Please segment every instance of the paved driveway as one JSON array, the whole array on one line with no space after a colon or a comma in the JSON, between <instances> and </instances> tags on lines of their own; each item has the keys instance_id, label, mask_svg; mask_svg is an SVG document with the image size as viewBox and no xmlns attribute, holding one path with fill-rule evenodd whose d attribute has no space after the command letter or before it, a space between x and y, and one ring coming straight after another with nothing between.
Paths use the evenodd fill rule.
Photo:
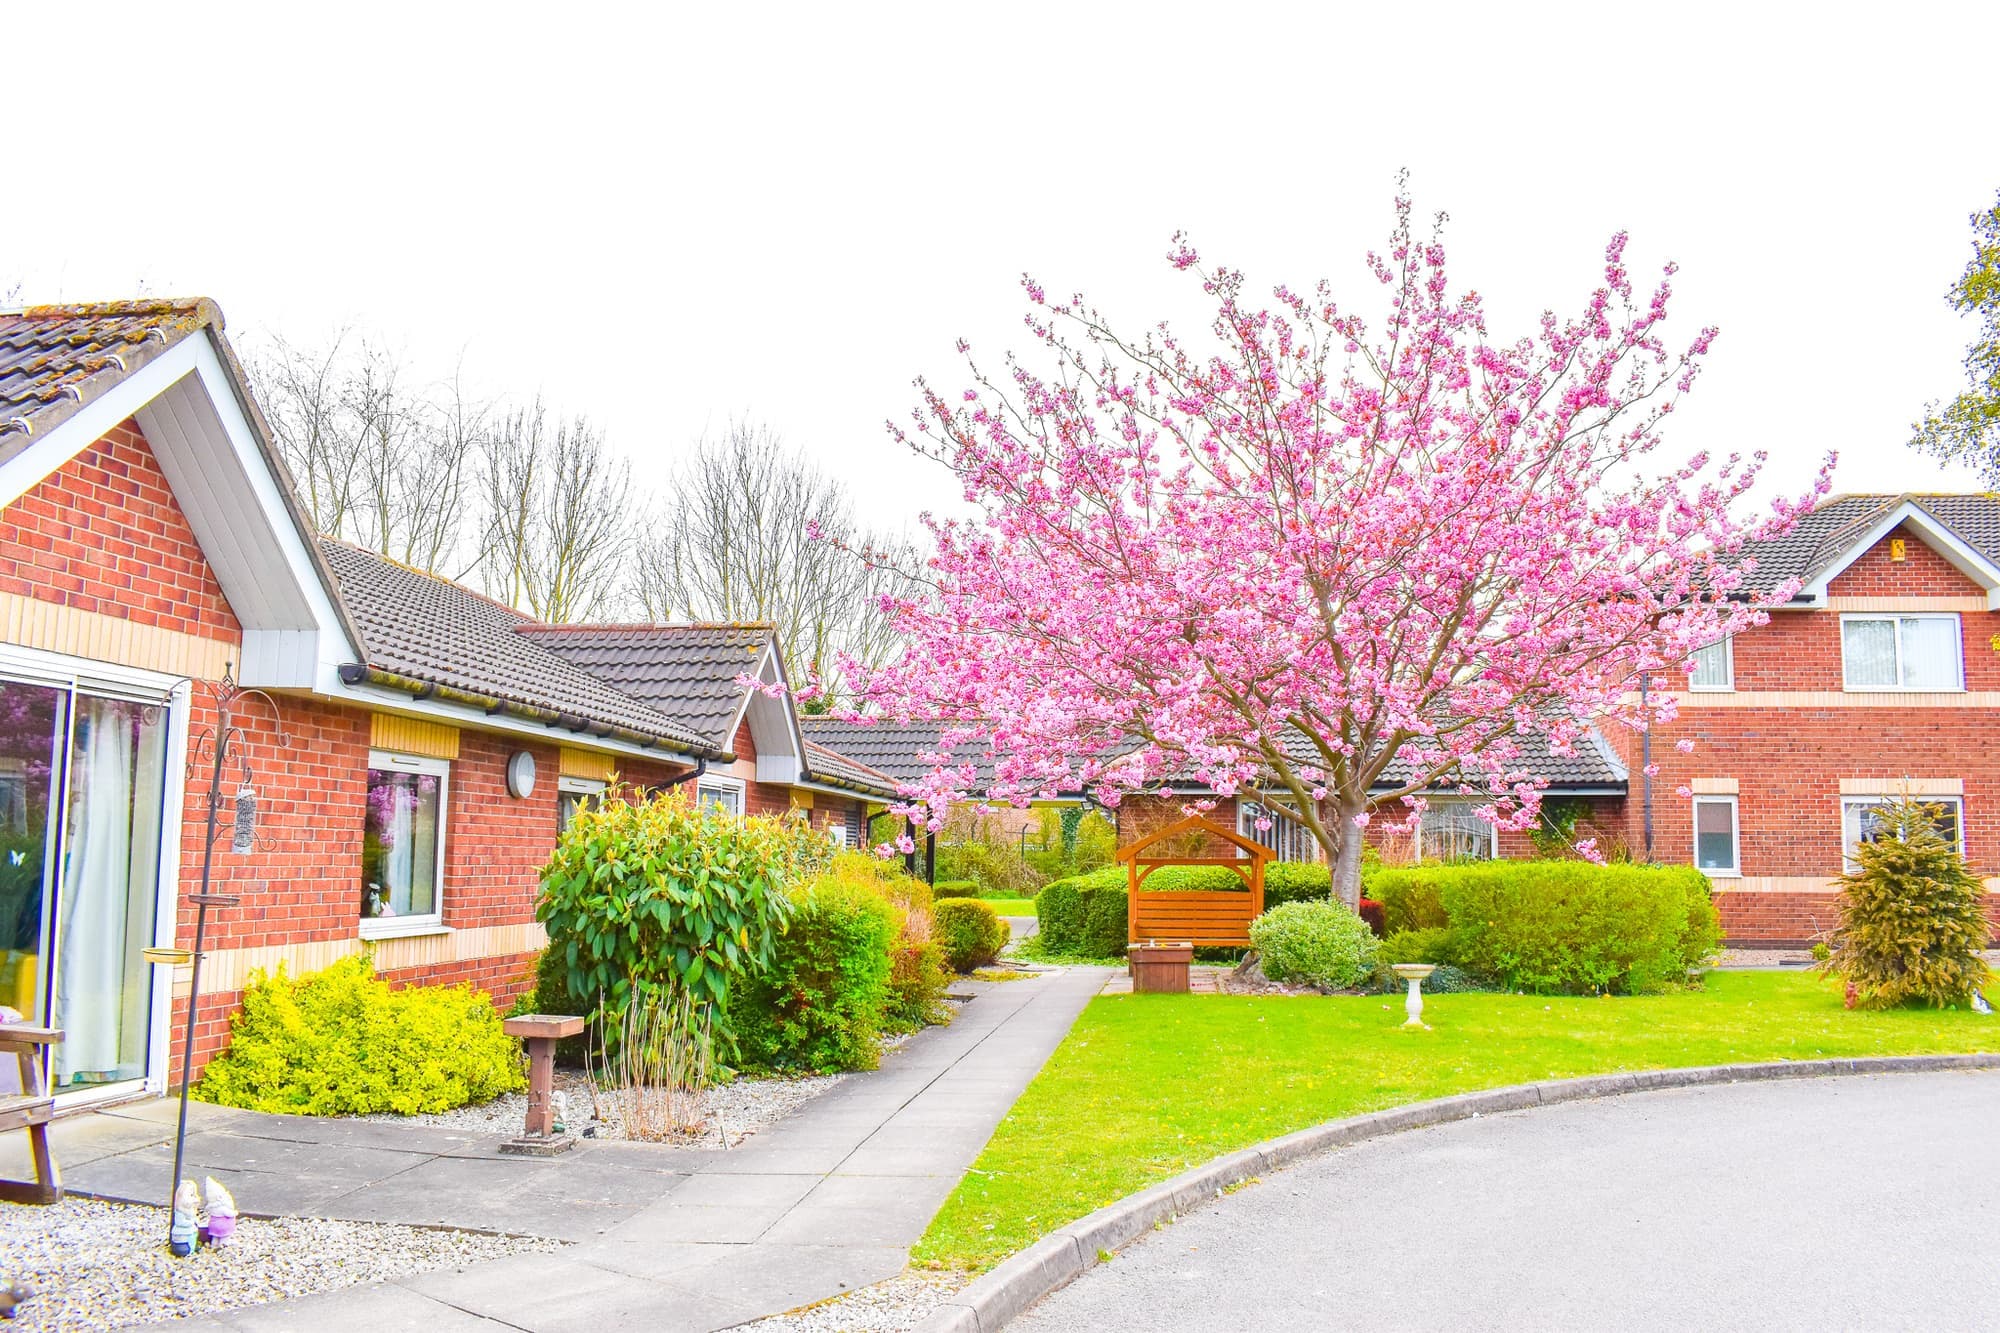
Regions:
<instances>
[{"instance_id":1,"label":"paved driveway","mask_svg":"<svg viewBox=\"0 0 2000 1333\"><path fill-rule=\"evenodd\" d=\"M1042 1302L1012 1326L1027 1331L1119 1329L2000 1328L2000 1073L1946 1073L1732 1085L1644 1094L1521 1112L1413 1132L1335 1152L1241 1190L1149 1236Z\"/></svg>"}]
</instances>

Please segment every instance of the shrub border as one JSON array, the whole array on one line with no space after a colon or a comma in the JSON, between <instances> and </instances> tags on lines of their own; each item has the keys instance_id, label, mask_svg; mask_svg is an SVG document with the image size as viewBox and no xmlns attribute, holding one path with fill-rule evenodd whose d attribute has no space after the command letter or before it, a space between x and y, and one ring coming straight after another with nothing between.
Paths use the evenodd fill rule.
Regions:
<instances>
[{"instance_id":1,"label":"shrub border","mask_svg":"<svg viewBox=\"0 0 2000 1333\"><path fill-rule=\"evenodd\" d=\"M1467 1093L1322 1123L1217 1158L1165 1182L1134 1193L1052 1233L1009 1258L957 1294L918 1327L917 1333L994 1333L1028 1307L1096 1265L1100 1252L1116 1251L1159 1225L1214 1199L1230 1187L1324 1151L1409 1130L1541 1106L1671 1088L1752 1081L2000 1068L2000 1053L1767 1062L1650 1070L1540 1082Z\"/></svg>"}]
</instances>

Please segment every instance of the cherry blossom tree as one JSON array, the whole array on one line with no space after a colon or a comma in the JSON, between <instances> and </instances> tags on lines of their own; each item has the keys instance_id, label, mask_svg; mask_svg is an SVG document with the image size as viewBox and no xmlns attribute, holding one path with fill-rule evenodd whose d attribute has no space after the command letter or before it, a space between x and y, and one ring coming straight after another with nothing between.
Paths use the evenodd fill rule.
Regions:
<instances>
[{"instance_id":1,"label":"cherry blossom tree","mask_svg":"<svg viewBox=\"0 0 2000 1333\"><path fill-rule=\"evenodd\" d=\"M932 773L906 789L910 810L934 829L978 782L989 800L1019 802L1081 788L1111 806L1130 794L1181 783L1279 806L1306 824L1328 857L1340 897L1357 902L1362 830L1379 810L1414 823L1430 793L1477 793L1488 820L1518 829L1536 820L1540 788L1524 757L1589 744L1590 725L1648 727L1673 717L1670 692L1638 698L1638 675L1684 665L1692 651L1757 623L1794 588L1747 594L1745 540L1776 535L1827 488L1831 456L1808 495L1758 506L1751 493L1764 455L1661 465L1662 427L1692 383L1716 333L1706 327L1677 349L1664 336L1673 267L1649 291L1634 285L1620 233L1605 250L1602 281L1570 318L1545 313L1530 333L1506 341L1490 333L1479 296L1449 286L1441 230L1415 237L1408 199L1399 197L1390 245L1368 259L1382 313L1372 321L1336 302L1326 283L1254 305L1239 271L1209 266L1178 236L1169 258L1214 304L1210 343L1187 342L1165 324L1132 333L1077 296L1060 302L1024 278L1035 350L991 377L971 360L971 388L949 396L922 381L914 429L896 434L956 472L977 518L927 521L936 543L919 591L890 608L909 646L901 660L867 674L862 694L877 714L941 724Z\"/></svg>"}]
</instances>

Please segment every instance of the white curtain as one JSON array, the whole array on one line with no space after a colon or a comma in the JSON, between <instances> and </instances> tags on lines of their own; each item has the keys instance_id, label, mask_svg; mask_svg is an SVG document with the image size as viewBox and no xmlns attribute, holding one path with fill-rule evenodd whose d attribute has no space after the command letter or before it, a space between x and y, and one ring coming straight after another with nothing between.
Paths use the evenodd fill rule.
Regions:
<instances>
[{"instance_id":1,"label":"white curtain","mask_svg":"<svg viewBox=\"0 0 2000 1333\"><path fill-rule=\"evenodd\" d=\"M127 704L78 696L70 791L69 834L60 898L56 1020L66 1036L55 1054L58 1085L115 1078L121 1062L122 991L127 953L128 893L132 863L133 733Z\"/></svg>"}]
</instances>

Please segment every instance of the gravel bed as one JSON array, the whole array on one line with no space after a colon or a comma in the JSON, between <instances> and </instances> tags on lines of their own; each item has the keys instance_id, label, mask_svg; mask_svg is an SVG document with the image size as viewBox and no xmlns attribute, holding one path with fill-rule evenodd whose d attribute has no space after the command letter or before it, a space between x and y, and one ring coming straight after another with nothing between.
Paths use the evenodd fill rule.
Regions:
<instances>
[{"instance_id":1,"label":"gravel bed","mask_svg":"<svg viewBox=\"0 0 2000 1333\"><path fill-rule=\"evenodd\" d=\"M908 1272L896 1278L791 1312L754 1321L739 1327L771 1333L907 1333L935 1312L946 1299L970 1283L970 1275L954 1272L926 1273Z\"/></svg>"},{"instance_id":2,"label":"gravel bed","mask_svg":"<svg viewBox=\"0 0 2000 1333\"><path fill-rule=\"evenodd\" d=\"M844 1075L789 1078L741 1078L710 1090L705 1101L706 1124L701 1134L669 1141L687 1146L734 1146L758 1130L776 1122L838 1084ZM525 1121L527 1093L506 1094L489 1102L448 1111L407 1116L380 1112L355 1119L441 1126L475 1133L518 1134ZM555 1086L567 1105L569 1132L595 1138L624 1139L617 1095L595 1092L585 1071L558 1069Z\"/></svg>"},{"instance_id":3,"label":"gravel bed","mask_svg":"<svg viewBox=\"0 0 2000 1333\"><path fill-rule=\"evenodd\" d=\"M95 1330L183 1318L518 1254L562 1249L562 1242L393 1225L313 1219L239 1220L233 1244L176 1259L165 1250L165 1210L69 1197L52 1207L0 1203L0 1283L10 1280L35 1289L8 1330Z\"/></svg>"}]
</instances>

